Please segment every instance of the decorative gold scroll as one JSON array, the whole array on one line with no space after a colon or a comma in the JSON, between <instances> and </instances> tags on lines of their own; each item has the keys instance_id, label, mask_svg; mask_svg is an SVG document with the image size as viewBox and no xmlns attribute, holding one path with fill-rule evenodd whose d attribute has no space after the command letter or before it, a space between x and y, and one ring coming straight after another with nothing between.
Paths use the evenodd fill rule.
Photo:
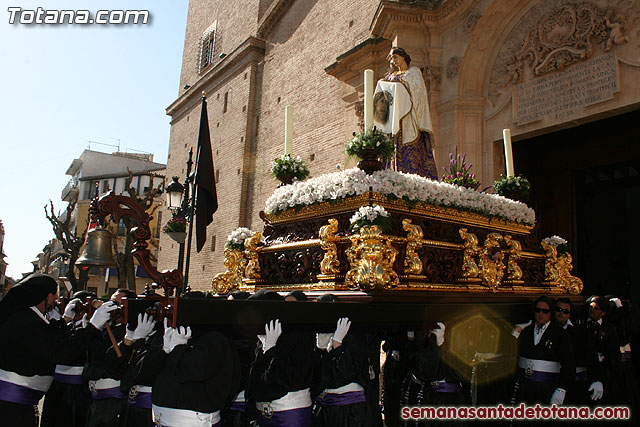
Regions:
<instances>
[{"instance_id":1,"label":"decorative gold scroll","mask_svg":"<svg viewBox=\"0 0 640 427\"><path fill-rule=\"evenodd\" d=\"M391 239L387 236L383 235L381 230L378 226L374 225L360 228L359 232L351 236L352 245L346 252L350 265L350 269L345 276L345 285L350 289L358 289L363 291L380 290L388 290L398 286L399 280L397 273L392 269L398 252L391 244Z\"/></svg>"},{"instance_id":2,"label":"decorative gold scroll","mask_svg":"<svg viewBox=\"0 0 640 427\"><path fill-rule=\"evenodd\" d=\"M335 235L338 229L338 221L334 217L328 220L329 224L321 227L319 233L321 243L321 247L325 252L324 258L321 262L320 268L321 274L325 275L334 274L338 274L340 271L339 267L340 263L338 259L338 255L336 243L338 239Z\"/></svg>"},{"instance_id":3,"label":"decorative gold scroll","mask_svg":"<svg viewBox=\"0 0 640 427\"><path fill-rule=\"evenodd\" d=\"M226 271L222 273L218 273L212 280L212 288L219 294L225 294L233 291L239 288L242 284L242 280L244 276L245 267L247 263L243 251L236 249L231 249L227 248L224 252L225 259L224 264Z\"/></svg>"},{"instance_id":4,"label":"decorative gold scroll","mask_svg":"<svg viewBox=\"0 0 640 427\"><path fill-rule=\"evenodd\" d=\"M522 282L523 271L519 266L517 262L521 257L522 248L521 243L513 239L511 235L504 235L504 241L507 245L509 249L507 254L509 254L507 268L507 275L506 279L512 283Z\"/></svg>"},{"instance_id":5,"label":"decorative gold scroll","mask_svg":"<svg viewBox=\"0 0 640 427\"><path fill-rule=\"evenodd\" d=\"M572 257L570 253L566 252L558 256L556 247L542 240L541 245L545 252L545 282L551 286L558 286L564 291L573 294L579 294L583 288L583 283L581 279L571 275L572 268Z\"/></svg>"},{"instance_id":6,"label":"decorative gold scroll","mask_svg":"<svg viewBox=\"0 0 640 427\"><path fill-rule=\"evenodd\" d=\"M257 246L261 239L261 232L255 232L252 236L248 238L244 241L245 251L245 255L247 259L247 263L245 271L245 277L248 279L261 279L261 273L258 256L258 248Z\"/></svg>"},{"instance_id":7,"label":"decorative gold scroll","mask_svg":"<svg viewBox=\"0 0 640 427\"><path fill-rule=\"evenodd\" d=\"M411 219L405 218L402 222L404 230L407 231L406 246L406 250L404 264L404 273L407 275L418 275L422 273L423 269L423 264L417 252L422 246L423 231L421 227L417 225L413 225Z\"/></svg>"}]
</instances>

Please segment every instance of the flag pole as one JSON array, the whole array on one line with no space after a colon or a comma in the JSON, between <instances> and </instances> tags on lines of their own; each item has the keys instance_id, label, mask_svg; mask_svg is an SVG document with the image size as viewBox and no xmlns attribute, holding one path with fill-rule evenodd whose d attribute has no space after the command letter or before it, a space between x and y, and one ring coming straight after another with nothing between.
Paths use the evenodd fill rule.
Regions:
<instances>
[{"instance_id":1,"label":"flag pole","mask_svg":"<svg viewBox=\"0 0 640 427\"><path fill-rule=\"evenodd\" d=\"M196 198L197 192L197 181L195 178L195 174L197 174L201 148L201 140L198 138L194 171L194 175L187 178L192 181L193 184L191 196L191 200L189 204L188 215L189 227L186 254L184 276L184 280L182 292L184 292L188 286L189 271L190 267L191 249L193 233L193 218L195 213L197 202ZM205 108L206 93L203 90L202 95L202 103L201 108Z\"/></svg>"}]
</instances>

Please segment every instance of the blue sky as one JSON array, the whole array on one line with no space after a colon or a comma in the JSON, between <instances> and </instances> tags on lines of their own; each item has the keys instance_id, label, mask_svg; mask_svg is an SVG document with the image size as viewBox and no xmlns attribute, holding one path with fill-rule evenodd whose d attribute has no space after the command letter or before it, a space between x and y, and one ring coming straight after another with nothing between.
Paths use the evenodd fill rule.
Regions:
<instances>
[{"instance_id":1,"label":"blue sky","mask_svg":"<svg viewBox=\"0 0 640 427\"><path fill-rule=\"evenodd\" d=\"M51 198L57 210L67 206L60 199L60 193L70 178L64 174L72 160L78 157L91 141L117 145L119 139L121 150L132 149L153 153L157 162L166 163L169 141L169 119L164 110L177 97L188 5L188 0L136 0L56 1L38 2L18 0L6 3L0 10L0 149L0 217L6 230L4 250L8 264L7 274L18 280L24 272L32 271L31 262L54 235L42 208ZM149 10L151 23L144 25L43 25L10 24L8 6L35 10L39 5L51 10ZM110 152L112 147L91 144L91 149Z\"/></svg>"}]
</instances>

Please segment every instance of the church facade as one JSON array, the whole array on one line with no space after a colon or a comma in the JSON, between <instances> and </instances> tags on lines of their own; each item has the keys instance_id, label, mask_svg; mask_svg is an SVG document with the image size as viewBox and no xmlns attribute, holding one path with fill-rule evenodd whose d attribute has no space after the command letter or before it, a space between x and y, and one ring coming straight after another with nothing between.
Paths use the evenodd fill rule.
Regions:
<instances>
[{"instance_id":1,"label":"church facade","mask_svg":"<svg viewBox=\"0 0 640 427\"><path fill-rule=\"evenodd\" d=\"M505 170L502 129L511 129L516 174L524 174L532 182L541 238L555 233L568 239L574 255L574 273L584 279L586 289L595 292L616 285L624 295L640 280L630 263L638 253L631 221L640 191L640 145L632 127L640 118L640 0L593 0L585 2L557 0L432 0L428 1L328 0L244 0L233 2L214 0L190 0L179 94L167 110L172 122L167 175L184 178L189 148L196 146L202 93L206 91L219 208L207 232L207 244L199 254L193 247L188 284L195 289L210 290L212 277L223 270L225 237L240 225L261 232L263 224L259 214L277 184L269 174L272 160L284 153L285 106L294 106L293 154L302 156L314 177L356 164L344 155L344 143L363 126L363 70L373 69L376 81L388 71L387 55L391 47L403 47L411 57L411 65L420 68L426 81L433 127L436 163L440 172L454 149L466 154L485 189ZM159 270L176 268L178 245L163 234L158 259ZM613 248L620 253L614 260L607 256Z\"/></svg>"}]
</instances>

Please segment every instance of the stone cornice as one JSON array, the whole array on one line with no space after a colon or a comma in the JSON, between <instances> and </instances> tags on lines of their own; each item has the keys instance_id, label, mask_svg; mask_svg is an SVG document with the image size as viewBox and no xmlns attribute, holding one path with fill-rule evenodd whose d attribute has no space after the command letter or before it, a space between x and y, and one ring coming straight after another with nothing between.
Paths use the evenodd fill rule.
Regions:
<instances>
[{"instance_id":1,"label":"stone cornice","mask_svg":"<svg viewBox=\"0 0 640 427\"><path fill-rule=\"evenodd\" d=\"M415 25L428 27L435 23L443 20L451 15L459 8L462 3L468 2L468 0L451 0L434 10L429 9L422 4L402 3L396 1L384 0L380 2L370 26L370 31L374 35L386 38L390 38L390 34L392 23L400 23L404 25Z\"/></svg>"},{"instance_id":2,"label":"stone cornice","mask_svg":"<svg viewBox=\"0 0 640 427\"><path fill-rule=\"evenodd\" d=\"M174 120L185 112L190 110L194 105L200 102L202 91L211 91L215 90L231 78L246 68L249 63L258 63L263 59L265 51L265 41L252 36L250 36L221 61L207 71L186 91L176 100L166 108L166 113Z\"/></svg>"},{"instance_id":3,"label":"stone cornice","mask_svg":"<svg viewBox=\"0 0 640 427\"><path fill-rule=\"evenodd\" d=\"M290 7L294 0L275 0L266 11L258 25L257 36L261 38L266 38L280 20L284 14Z\"/></svg>"},{"instance_id":4,"label":"stone cornice","mask_svg":"<svg viewBox=\"0 0 640 427\"><path fill-rule=\"evenodd\" d=\"M376 62L384 59L391 46L391 41L380 38L369 38L336 58L336 62L325 68L326 73L342 81L346 82L360 73L366 67L371 66L371 62Z\"/></svg>"}]
</instances>

